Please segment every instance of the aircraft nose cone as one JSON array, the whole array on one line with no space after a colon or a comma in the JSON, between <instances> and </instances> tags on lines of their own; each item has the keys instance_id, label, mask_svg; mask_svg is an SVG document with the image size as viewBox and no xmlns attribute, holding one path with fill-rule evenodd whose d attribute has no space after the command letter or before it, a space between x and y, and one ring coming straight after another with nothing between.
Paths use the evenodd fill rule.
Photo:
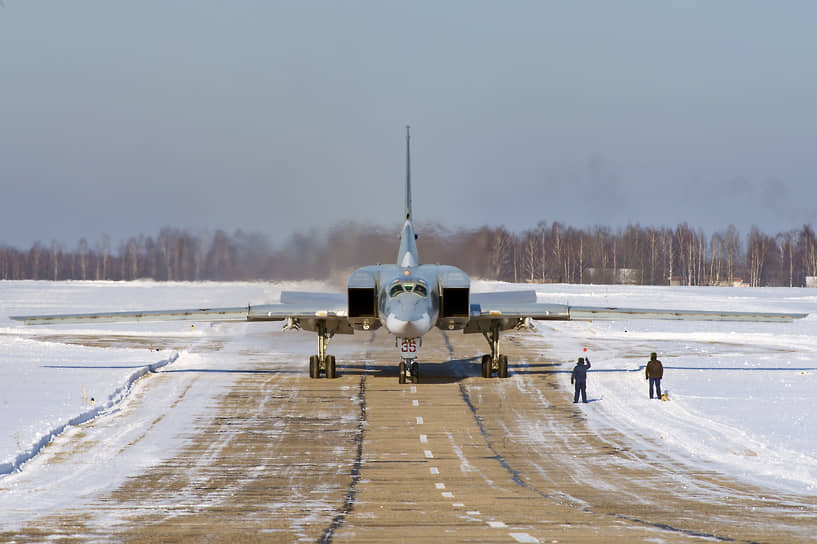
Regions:
<instances>
[{"instance_id":1,"label":"aircraft nose cone","mask_svg":"<svg viewBox=\"0 0 817 544\"><path fill-rule=\"evenodd\" d=\"M390 301L386 309L386 321L383 325L391 333L403 338L413 338L422 336L432 328L433 324L427 305L423 304L423 300L411 294L405 294L396 297Z\"/></svg>"},{"instance_id":2,"label":"aircraft nose cone","mask_svg":"<svg viewBox=\"0 0 817 544\"><path fill-rule=\"evenodd\" d=\"M399 318L394 314L388 314L385 326L389 332L403 338L414 338L421 337L430 330L430 318L427 314L419 319L411 320L404 320Z\"/></svg>"}]
</instances>

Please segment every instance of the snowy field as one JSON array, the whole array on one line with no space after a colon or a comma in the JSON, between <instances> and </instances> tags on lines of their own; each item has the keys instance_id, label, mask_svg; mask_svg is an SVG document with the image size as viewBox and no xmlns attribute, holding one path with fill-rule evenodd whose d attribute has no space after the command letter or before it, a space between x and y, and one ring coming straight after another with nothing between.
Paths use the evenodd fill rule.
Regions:
<instances>
[{"instance_id":1,"label":"snowy field","mask_svg":"<svg viewBox=\"0 0 817 544\"><path fill-rule=\"evenodd\" d=\"M569 391L569 371L576 356L588 354L593 364L588 381L589 404L581 406L592 426L614 426L649 448L664 444L663 452L686 462L706 464L734 477L805 494L817 494L817 335L817 290L779 289L536 285L540 301L586 305L810 313L808 318L787 324L660 321L540 322L527 341L541 344L542 360L564 362L560 379ZM220 327L182 322L80 326L27 327L8 319L8 315L243 305L277 301L281 289L321 290L321 284L216 283L174 284L148 282L25 282L0 282L0 482L19 473L38 470L37 453L57 434L70 432L75 425L119 408L140 375L166 366L208 365L207 355L186 349L215 336L230 336L231 354L273 340L259 334L246 335L248 324ZM670 402L650 401L643 368L651 351L657 351L665 367L664 389L669 392ZM116 339L96 346L61 343L54 335ZM526 289L530 286L474 281L474 290ZM527 379L513 370L535 361L512 361L510 380ZM315 339L312 333L292 333L312 349ZM128 338L140 338L141 346L126 347ZM180 349L164 349L169 337ZM158 346L143 347L154 336Z\"/></svg>"},{"instance_id":2,"label":"snowy field","mask_svg":"<svg viewBox=\"0 0 817 544\"><path fill-rule=\"evenodd\" d=\"M551 285L537 287L539 301L564 302L575 305L808 313L806 318L789 323L697 322L680 321L630 320L617 321L537 323L537 338L549 345L549 356L566 361L565 370L569 370L578 356L589 355L593 366L588 375L588 404L584 408L590 423L600 429L611 425L637 440L645 439L643 446L648 452L656 442L666 446L662 451L691 464L703 462L737 478L797 493L817 495L817 289L775 288L646 287ZM664 365L663 391L668 392L669 402L649 400L645 364L654 350ZM561 375L564 388L572 391L568 371Z\"/></svg>"},{"instance_id":3,"label":"snowy field","mask_svg":"<svg viewBox=\"0 0 817 544\"><path fill-rule=\"evenodd\" d=\"M236 283L80 282L0 282L0 431L0 477L17 471L56 435L65 430L66 426L78 424L115 409L126 396L134 382L145 373L172 363L201 362L202 355L161 348L168 340L177 345L195 345L225 330L243 331L248 325L240 324L215 328L183 321L145 324L126 323L91 326L68 325L41 327L28 327L19 322L10 320L8 316L53 313L76 313L128 309L152 309L242 305L250 302L278 300L281 289L322 289L320 284L303 282L296 284ZM89 338L101 338L99 347L60 342L66 337L73 337L80 343ZM128 348L113 347L105 344L126 345L130 343L140 346ZM185 361L176 362L181 352ZM156 338L156 347L151 345L151 338Z\"/></svg>"}]
</instances>

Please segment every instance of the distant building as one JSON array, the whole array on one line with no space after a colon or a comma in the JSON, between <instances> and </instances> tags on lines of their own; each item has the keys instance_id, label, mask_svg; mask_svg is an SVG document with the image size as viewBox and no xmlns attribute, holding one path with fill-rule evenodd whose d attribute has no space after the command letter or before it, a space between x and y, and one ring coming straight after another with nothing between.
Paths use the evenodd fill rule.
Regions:
<instances>
[{"instance_id":1,"label":"distant building","mask_svg":"<svg viewBox=\"0 0 817 544\"><path fill-rule=\"evenodd\" d=\"M731 282L727 280L722 280L718 282L713 282L712 285L720 287L745 287L747 286L741 278L735 277Z\"/></svg>"},{"instance_id":2,"label":"distant building","mask_svg":"<svg viewBox=\"0 0 817 544\"><path fill-rule=\"evenodd\" d=\"M641 269L629 268L619 268L617 271L617 279L618 283L628 285L637 285L641 283Z\"/></svg>"},{"instance_id":3,"label":"distant building","mask_svg":"<svg viewBox=\"0 0 817 544\"><path fill-rule=\"evenodd\" d=\"M590 267L585 270L586 282L597 284L613 284L636 285L641 284L641 269L627 268L620 268L616 269L608 268L598 268Z\"/></svg>"}]
</instances>

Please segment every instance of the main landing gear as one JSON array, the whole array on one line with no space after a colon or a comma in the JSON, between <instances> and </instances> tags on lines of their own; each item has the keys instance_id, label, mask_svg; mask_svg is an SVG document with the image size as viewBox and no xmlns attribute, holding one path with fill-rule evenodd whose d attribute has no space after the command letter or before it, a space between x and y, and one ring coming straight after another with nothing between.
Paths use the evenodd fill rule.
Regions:
<instances>
[{"instance_id":1,"label":"main landing gear","mask_svg":"<svg viewBox=\"0 0 817 544\"><path fill-rule=\"evenodd\" d=\"M309 357L309 366L310 378L320 378L322 374L327 378L336 378L336 363L335 356L326 354L326 349L334 333L328 333L325 322L319 322L317 326L318 331L318 354Z\"/></svg>"},{"instance_id":2,"label":"main landing gear","mask_svg":"<svg viewBox=\"0 0 817 544\"><path fill-rule=\"evenodd\" d=\"M491 350L491 354L482 355L481 370L481 374L483 378L490 378L495 370L499 378L508 378L508 360L507 355L499 354L500 322L494 320L491 324L491 328L490 332L483 332L483 335L489 343Z\"/></svg>"}]
</instances>

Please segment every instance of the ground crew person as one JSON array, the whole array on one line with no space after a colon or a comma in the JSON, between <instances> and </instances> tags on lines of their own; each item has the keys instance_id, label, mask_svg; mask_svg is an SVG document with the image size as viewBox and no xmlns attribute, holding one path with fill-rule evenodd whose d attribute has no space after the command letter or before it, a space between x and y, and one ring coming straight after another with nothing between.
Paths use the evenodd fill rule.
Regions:
<instances>
[{"instance_id":1,"label":"ground crew person","mask_svg":"<svg viewBox=\"0 0 817 544\"><path fill-rule=\"evenodd\" d=\"M649 398L653 400L653 392L655 387L657 394L657 398L661 399L662 395L661 390L661 380L663 376L663 367L661 361L657 359L657 355L654 351L650 356L650 359L646 366L646 378L649 382Z\"/></svg>"},{"instance_id":2,"label":"ground crew person","mask_svg":"<svg viewBox=\"0 0 817 544\"><path fill-rule=\"evenodd\" d=\"M591 366L589 358L580 357L572 372L571 379L571 384L574 384L574 403L578 403L580 392L583 403L587 403L586 392L586 387L587 371Z\"/></svg>"}]
</instances>

